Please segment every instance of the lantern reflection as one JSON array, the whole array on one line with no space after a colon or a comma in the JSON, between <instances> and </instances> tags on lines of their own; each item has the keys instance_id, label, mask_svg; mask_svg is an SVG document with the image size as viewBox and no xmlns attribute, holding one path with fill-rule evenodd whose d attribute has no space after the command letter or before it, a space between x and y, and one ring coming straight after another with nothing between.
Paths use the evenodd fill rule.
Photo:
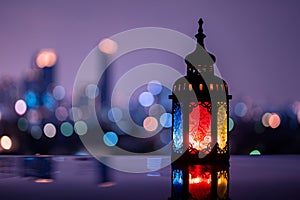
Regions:
<instances>
[{"instance_id":1,"label":"lantern reflection","mask_svg":"<svg viewBox=\"0 0 300 200\"><path fill-rule=\"evenodd\" d=\"M172 196L168 199L173 200L186 200L193 199L193 200L210 199L224 200L228 199L229 191L229 165L222 166L204 165L180 165L172 164Z\"/></svg>"}]
</instances>

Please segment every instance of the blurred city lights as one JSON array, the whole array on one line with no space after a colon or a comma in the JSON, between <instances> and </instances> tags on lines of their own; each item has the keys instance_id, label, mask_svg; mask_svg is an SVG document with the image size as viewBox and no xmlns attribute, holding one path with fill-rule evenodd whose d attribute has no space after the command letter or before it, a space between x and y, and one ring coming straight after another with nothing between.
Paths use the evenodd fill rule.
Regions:
<instances>
[{"instance_id":1,"label":"blurred city lights","mask_svg":"<svg viewBox=\"0 0 300 200\"><path fill-rule=\"evenodd\" d=\"M278 114L274 113L269 117L269 118L268 122L269 120L269 126L274 129L278 127L280 125L281 121L280 116Z\"/></svg>"},{"instance_id":2,"label":"blurred city lights","mask_svg":"<svg viewBox=\"0 0 300 200\"><path fill-rule=\"evenodd\" d=\"M26 112L27 108L26 102L22 99L18 99L20 100L16 101L15 106L15 110L18 115L22 115Z\"/></svg>"},{"instance_id":3,"label":"blurred city lights","mask_svg":"<svg viewBox=\"0 0 300 200\"><path fill-rule=\"evenodd\" d=\"M8 150L10 150L12 146L12 141L10 137L6 136L2 136L0 140L0 143L3 149Z\"/></svg>"},{"instance_id":4,"label":"blurred city lights","mask_svg":"<svg viewBox=\"0 0 300 200\"><path fill-rule=\"evenodd\" d=\"M116 133L110 131L110 132L105 133L103 139L104 143L108 146L114 146L116 145L118 141L118 137Z\"/></svg>"},{"instance_id":5,"label":"blurred city lights","mask_svg":"<svg viewBox=\"0 0 300 200\"><path fill-rule=\"evenodd\" d=\"M170 128L172 125L172 115L169 113L165 113L161 115L160 119L160 123L163 127L168 128Z\"/></svg>"},{"instance_id":6,"label":"blurred city lights","mask_svg":"<svg viewBox=\"0 0 300 200\"><path fill-rule=\"evenodd\" d=\"M48 93L44 93L42 97L42 99L43 105L44 105L49 109L51 109L55 107L56 102L54 98L51 94L47 92Z\"/></svg>"},{"instance_id":7,"label":"blurred city lights","mask_svg":"<svg viewBox=\"0 0 300 200\"><path fill-rule=\"evenodd\" d=\"M60 129L61 133L65 136L68 137L72 135L73 133L73 128L72 124L68 122L65 122L61 124Z\"/></svg>"},{"instance_id":8,"label":"blurred city lights","mask_svg":"<svg viewBox=\"0 0 300 200\"><path fill-rule=\"evenodd\" d=\"M30 110L29 110L27 114L27 118L30 124L39 124L41 119L41 118L40 114L38 110L34 110L32 109Z\"/></svg>"},{"instance_id":9,"label":"blurred city lights","mask_svg":"<svg viewBox=\"0 0 300 200\"><path fill-rule=\"evenodd\" d=\"M58 100L59 101L64 99L66 92L64 87L59 85L57 86L55 86L52 92L54 99Z\"/></svg>"},{"instance_id":10,"label":"blurred city lights","mask_svg":"<svg viewBox=\"0 0 300 200\"><path fill-rule=\"evenodd\" d=\"M37 96L34 92L29 90L29 91L26 92L25 95L24 95L27 106L30 108L34 107L38 105L38 101Z\"/></svg>"},{"instance_id":11,"label":"blurred city lights","mask_svg":"<svg viewBox=\"0 0 300 200\"><path fill-rule=\"evenodd\" d=\"M260 151L258 150L255 150L251 151L249 155L254 156L252 155L258 156L256 155L261 155Z\"/></svg>"},{"instance_id":12,"label":"blurred city lights","mask_svg":"<svg viewBox=\"0 0 300 200\"><path fill-rule=\"evenodd\" d=\"M149 109L149 115L152 116L159 118L160 116L166 112L164 107L160 104L153 104Z\"/></svg>"},{"instance_id":13,"label":"blurred city lights","mask_svg":"<svg viewBox=\"0 0 300 200\"><path fill-rule=\"evenodd\" d=\"M234 123L233 119L229 117L229 132L233 130L234 126Z\"/></svg>"},{"instance_id":14,"label":"blurred city lights","mask_svg":"<svg viewBox=\"0 0 300 200\"><path fill-rule=\"evenodd\" d=\"M143 126L146 131L153 131L157 129L158 127L158 120L157 122L156 118L149 116L150 117L146 117L143 122Z\"/></svg>"},{"instance_id":15,"label":"blurred city lights","mask_svg":"<svg viewBox=\"0 0 300 200\"><path fill-rule=\"evenodd\" d=\"M237 116L242 117L244 117L246 114L248 110L248 109L245 103L241 102L239 103L237 103L234 108L234 112Z\"/></svg>"},{"instance_id":16,"label":"blurred city lights","mask_svg":"<svg viewBox=\"0 0 300 200\"><path fill-rule=\"evenodd\" d=\"M19 129L19 130L24 131L26 131L28 128L28 122L26 118L21 117L21 118L18 119L17 125Z\"/></svg>"},{"instance_id":17,"label":"blurred city lights","mask_svg":"<svg viewBox=\"0 0 300 200\"><path fill-rule=\"evenodd\" d=\"M58 107L55 111L55 115L56 117L59 121L63 121L66 120L69 115L67 108L66 108L62 106Z\"/></svg>"},{"instance_id":18,"label":"blurred city lights","mask_svg":"<svg viewBox=\"0 0 300 200\"><path fill-rule=\"evenodd\" d=\"M35 183L51 183L55 181L52 179L37 179L36 178Z\"/></svg>"},{"instance_id":19,"label":"blurred city lights","mask_svg":"<svg viewBox=\"0 0 300 200\"><path fill-rule=\"evenodd\" d=\"M116 42L108 38L104 38L106 39L101 40L99 44L98 45L99 50L104 53L107 54L114 54L117 50L118 46Z\"/></svg>"},{"instance_id":20,"label":"blurred city lights","mask_svg":"<svg viewBox=\"0 0 300 200\"><path fill-rule=\"evenodd\" d=\"M86 122L82 121L77 121L76 123L75 121L74 128L75 132L79 135L83 135L87 133L88 129Z\"/></svg>"},{"instance_id":21,"label":"blurred city lights","mask_svg":"<svg viewBox=\"0 0 300 200\"><path fill-rule=\"evenodd\" d=\"M49 138L53 138L56 134L56 128L52 123L49 123L45 124L45 125L43 129L45 135Z\"/></svg>"},{"instance_id":22,"label":"blurred city lights","mask_svg":"<svg viewBox=\"0 0 300 200\"><path fill-rule=\"evenodd\" d=\"M40 127L40 126L35 125L31 127L31 132L30 130L31 135L34 139L39 140L42 136L43 132L41 128Z\"/></svg>"},{"instance_id":23,"label":"blurred city lights","mask_svg":"<svg viewBox=\"0 0 300 200\"><path fill-rule=\"evenodd\" d=\"M140 94L139 97L139 102L142 106L147 107L151 106L154 102L154 95L153 97L152 93L148 92L144 92Z\"/></svg>"},{"instance_id":24,"label":"blurred city lights","mask_svg":"<svg viewBox=\"0 0 300 200\"><path fill-rule=\"evenodd\" d=\"M150 81L147 86L147 90L153 94L154 95L158 95L162 90L162 86L160 82L156 80L152 80L154 81Z\"/></svg>"},{"instance_id":25,"label":"blurred city lights","mask_svg":"<svg viewBox=\"0 0 300 200\"><path fill-rule=\"evenodd\" d=\"M270 126L269 122L269 118L273 115L271 113L267 112L262 116L262 123L265 127L269 127Z\"/></svg>"},{"instance_id":26,"label":"blurred city lights","mask_svg":"<svg viewBox=\"0 0 300 200\"><path fill-rule=\"evenodd\" d=\"M93 84L90 84L86 87L85 92L86 96L90 99L95 99L99 94L99 89L97 85Z\"/></svg>"},{"instance_id":27,"label":"blurred city lights","mask_svg":"<svg viewBox=\"0 0 300 200\"><path fill-rule=\"evenodd\" d=\"M38 54L36 59L36 63L39 68L50 67L54 66L57 60L57 56L54 50L50 49L45 49L41 50Z\"/></svg>"},{"instance_id":28,"label":"blurred city lights","mask_svg":"<svg viewBox=\"0 0 300 200\"><path fill-rule=\"evenodd\" d=\"M123 115L121 110L119 108L115 107L111 108L108 112L108 117L111 122L119 122L122 118Z\"/></svg>"}]
</instances>

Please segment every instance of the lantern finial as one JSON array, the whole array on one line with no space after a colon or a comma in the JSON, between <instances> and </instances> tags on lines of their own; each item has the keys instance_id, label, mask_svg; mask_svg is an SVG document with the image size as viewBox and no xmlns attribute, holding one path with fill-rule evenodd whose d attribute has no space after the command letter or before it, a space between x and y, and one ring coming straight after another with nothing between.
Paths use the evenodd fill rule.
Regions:
<instances>
[{"instance_id":1,"label":"lantern finial","mask_svg":"<svg viewBox=\"0 0 300 200\"><path fill-rule=\"evenodd\" d=\"M203 29L202 25L203 27L203 21L201 17L198 22L199 25L198 32L195 36L197 39L197 43L200 45L204 48L205 48L204 45L204 38L207 36L203 33Z\"/></svg>"}]
</instances>

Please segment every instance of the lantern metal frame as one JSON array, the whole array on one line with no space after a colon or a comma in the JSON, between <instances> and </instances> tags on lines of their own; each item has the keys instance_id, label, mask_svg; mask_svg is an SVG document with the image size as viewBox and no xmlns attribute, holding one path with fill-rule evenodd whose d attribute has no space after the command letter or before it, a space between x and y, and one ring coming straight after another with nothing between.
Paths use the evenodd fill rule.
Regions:
<instances>
[{"instance_id":1,"label":"lantern metal frame","mask_svg":"<svg viewBox=\"0 0 300 200\"><path fill-rule=\"evenodd\" d=\"M229 124L229 99L233 98L228 93L228 86L226 82L219 77L214 75L214 64L216 59L214 55L208 53L204 47L204 36L202 26L203 22L200 18L198 34L196 35L197 41L197 45L195 51L188 55L185 60L187 67L187 75L177 80L174 84L172 94L169 99L172 99L172 111L173 121L172 125L173 143L172 160L178 162L182 162L190 164L205 163L217 164L229 162L229 146L228 142Z\"/></svg>"}]
</instances>

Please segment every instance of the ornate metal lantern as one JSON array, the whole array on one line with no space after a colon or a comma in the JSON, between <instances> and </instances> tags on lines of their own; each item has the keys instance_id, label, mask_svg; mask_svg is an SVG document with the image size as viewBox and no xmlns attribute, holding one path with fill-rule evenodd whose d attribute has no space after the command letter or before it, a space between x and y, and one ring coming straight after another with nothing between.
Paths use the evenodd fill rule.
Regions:
<instances>
[{"instance_id":1,"label":"ornate metal lantern","mask_svg":"<svg viewBox=\"0 0 300 200\"><path fill-rule=\"evenodd\" d=\"M172 106L173 122L173 144L172 159L178 161L192 164L201 163L225 163L229 161L228 140L228 113L229 99L231 99L231 95L228 95L228 90L227 83L219 77L214 75L214 70L215 56L205 51L204 42L205 35L202 28L203 21L200 18L198 34L196 33L197 43L196 50L184 58L187 65L187 75L177 80L173 86L173 93L170 97L173 102Z\"/></svg>"},{"instance_id":2,"label":"ornate metal lantern","mask_svg":"<svg viewBox=\"0 0 300 200\"><path fill-rule=\"evenodd\" d=\"M213 199L224 200L228 199L229 193L229 165L172 165L172 195L170 200L199 199Z\"/></svg>"}]
</instances>

